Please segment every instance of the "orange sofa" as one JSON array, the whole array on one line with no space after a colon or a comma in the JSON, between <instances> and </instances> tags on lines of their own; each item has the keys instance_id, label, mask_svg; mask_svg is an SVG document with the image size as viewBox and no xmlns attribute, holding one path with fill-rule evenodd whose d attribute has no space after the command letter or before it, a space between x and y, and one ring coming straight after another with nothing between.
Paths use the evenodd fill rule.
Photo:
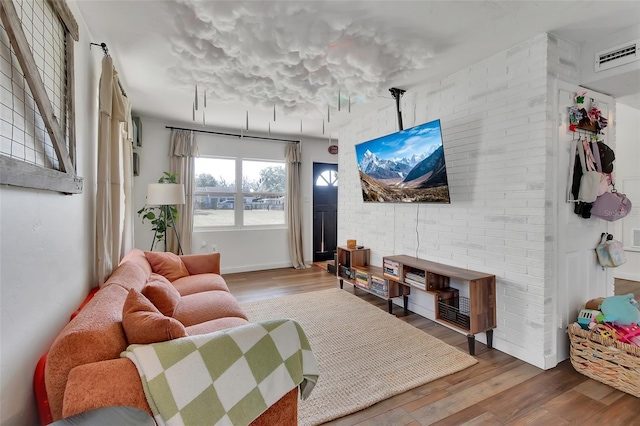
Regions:
<instances>
[{"instance_id":1,"label":"orange sofa","mask_svg":"<svg viewBox=\"0 0 640 426\"><path fill-rule=\"evenodd\" d=\"M190 335L202 334L246 324L247 319L236 299L230 293L225 281L219 274L220 253L173 256L134 249L123 260L104 285L75 315L54 341L47 355L44 370L46 401L37 396L42 418L43 407L49 406L53 421L93 409L110 406L128 406L138 408L152 414L146 400L137 369L129 359L119 357L130 343L147 343ZM253 426L280 425L297 425L298 388L294 388L252 423ZM134 312L137 321L142 320L142 332L133 330L130 318L132 300L145 299L140 294L146 295L161 313ZM180 265L176 268L175 259L180 259ZM154 320L153 327L144 321ZM158 303L158 292L164 295ZM147 342L139 340L152 339Z\"/></svg>"}]
</instances>

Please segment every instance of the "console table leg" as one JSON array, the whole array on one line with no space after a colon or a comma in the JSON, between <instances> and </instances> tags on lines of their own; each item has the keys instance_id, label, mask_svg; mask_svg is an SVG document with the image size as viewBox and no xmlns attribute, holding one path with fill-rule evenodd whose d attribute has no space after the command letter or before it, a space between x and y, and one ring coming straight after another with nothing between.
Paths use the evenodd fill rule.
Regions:
<instances>
[{"instance_id":1,"label":"console table leg","mask_svg":"<svg viewBox=\"0 0 640 426\"><path fill-rule=\"evenodd\" d=\"M341 279L339 280L340 284L340 289L343 289L343 283L344 285L343 279Z\"/></svg>"},{"instance_id":2,"label":"console table leg","mask_svg":"<svg viewBox=\"0 0 640 426\"><path fill-rule=\"evenodd\" d=\"M475 336L470 334L468 335L467 336L468 340L469 354L473 356L475 356Z\"/></svg>"},{"instance_id":3,"label":"console table leg","mask_svg":"<svg viewBox=\"0 0 640 426\"><path fill-rule=\"evenodd\" d=\"M392 314L393 304L391 299L389 299L388 302L388 310L390 314Z\"/></svg>"},{"instance_id":4,"label":"console table leg","mask_svg":"<svg viewBox=\"0 0 640 426\"><path fill-rule=\"evenodd\" d=\"M408 311L408 295L404 295L403 297L404 303L404 310L406 314Z\"/></svg>"},{"instance_id":5,"label":"console table leg","mask_svg":"<svg viewBox=\"0 0 640 426\"><path fill-rule=\"evenodd\" d=\"M487 345L489 349L493 349L492 343L493 339L493 329L491 329L486 331Z\"/></svg>"}]
</instances>

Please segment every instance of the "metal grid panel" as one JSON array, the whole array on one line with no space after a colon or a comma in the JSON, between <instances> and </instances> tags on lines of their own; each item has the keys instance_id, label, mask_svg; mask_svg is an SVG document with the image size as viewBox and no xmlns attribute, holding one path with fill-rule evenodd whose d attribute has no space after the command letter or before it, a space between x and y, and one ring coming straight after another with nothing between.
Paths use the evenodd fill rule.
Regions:
<instances>
[{"instance_id":1,"label":"metal grid panel","mask_svg":"<svg viewBox=\"0 0 640 426\"><path fill-rule=\"evenodd\" d=\"M10 44L5 28L0 24L0 154L19 160L45 167L59 170L59 163L49 135L20 65ZM58 122L63 123L64 134L68 135L68 122L66 112L66 51L64 27L48 3L40 0L15 0L14 3L34 59ZM68 136L66 143L68 148Z\"/></svg>"}]
</instances>

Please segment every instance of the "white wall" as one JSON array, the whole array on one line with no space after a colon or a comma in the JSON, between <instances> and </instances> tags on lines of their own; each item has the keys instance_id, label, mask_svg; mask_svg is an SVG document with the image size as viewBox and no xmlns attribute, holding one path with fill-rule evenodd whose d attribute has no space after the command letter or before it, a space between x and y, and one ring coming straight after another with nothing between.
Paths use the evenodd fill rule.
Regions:
<instances>
[{"instance_id":1,"label":"white wall","mask_svg":"<svg viewBox=\"0 0 640 426\"><path fill-rule=\"evenodd\" d=\"M616 109L616 156L614 173L617 187L619 191L626 194L633 203L631 214L615 223L615 237L623 243L628 262L614 269L614 277L619 278L640 281L640 243L636 241L637 246L633 247L633 231L640 232L640 170L637 166L640 162L640 111L617 102Z\"/></svg>"},{"instance_id":2,"label":"white wall","mask_svg":"<svg viewBox=\"0 0 640 426\"><path fill-rule=\"evenodd\" d=\"M553 213L555 165L551 143L553 130L549 123L551 76L569 80L577 78L577 48L543 34L442 79L406 93L403 98L403 117L405 128L436 119L441 119L452 204L393 204L363 203L353 145L397 130L395 104L390 98L388 108L355 120L340 131L339 242L352 237L371 249L372 263L380 265L384 255L405 254L460 267L495 274L497 278L497 327L494 333L494 347L544 369L553 344L553 291L554 281L552 236L555 228ZM409 298L409 309L432 320L435 316L432 296L414 290Z\"/></svg>"},{"instance_id":3,"label":"white wall","mask_svg":"<svg viewBox=\"0 0 640 426\"><path fill-rule=\"evenodd\" d=\"M34 370L39 357L45 353L57 334L69 320L69 316L85 297L91 287L96 286L94 246L94 213L96 160L97 91L102 53L99 49L90 51L87 29L74 3L68 2L80 26L80 42L75 43L76 115L78 174L84 178L83 194L65 195L46 191L0 186L0 312L1 318L0 357L1 367L0 392L1 398L0 425L32 425L38 423L32 384Z\"/></svg>"},{"instance_id":4,"label":"white wall","mask_svg":"<svg viewBox=\"0 0 640 426\"><path fill-rule=\"evenodd\" d=\"M291 266L287 236L287 229L230 228L223 230L194 232L192 248L192 253L210 252L214 244L222 255L221 266L223 273L269 269ZM170 130L165 127L169 125L178 127L197 128L189 125L163 122L148 118L142 117L143 138L142 147L136 149L140 156L141 175L134 178L135 207L136 211L144 205L147 184L158 180L162 173L169 170L168 150ZM284 159L285 143L281 142L224 136L204 133L195 133L201 155L237 156L251 158L265 158ZM327 141L306 138L301 141L302 159L301 182L303 206L303 239L305 260L310 262L312 258L312 162L337 163L337 157L329 154ZM142 224L140 219L136 217L135 228L135 246L146 250L150 248L153 236L148 223ZM286 139L296 139L290 136L285 137L274 135Z\"/></svg>"}]
</instances>

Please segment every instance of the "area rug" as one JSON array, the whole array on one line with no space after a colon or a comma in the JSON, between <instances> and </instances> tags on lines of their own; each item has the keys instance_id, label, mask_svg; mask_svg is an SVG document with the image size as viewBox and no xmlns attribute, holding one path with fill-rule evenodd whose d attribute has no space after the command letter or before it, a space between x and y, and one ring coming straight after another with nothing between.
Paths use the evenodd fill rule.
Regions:
<instances>
[{"instance_id":1,"label":"area rug","mask_svg":"<svg viewBox=\"0 0 640 426\"><path fill-rule=\"evenodd\" d=\"M474 365L477 361L469 355L406 323L383 310L341 289L331 289L245 303L241 306L251 322L275 318L292 318L299 322L307 335L319 365L320 378L310 397L299 404L299 423L304 426L321 424L368 407L382 400Z\"/></svg>"}]
</instances>

